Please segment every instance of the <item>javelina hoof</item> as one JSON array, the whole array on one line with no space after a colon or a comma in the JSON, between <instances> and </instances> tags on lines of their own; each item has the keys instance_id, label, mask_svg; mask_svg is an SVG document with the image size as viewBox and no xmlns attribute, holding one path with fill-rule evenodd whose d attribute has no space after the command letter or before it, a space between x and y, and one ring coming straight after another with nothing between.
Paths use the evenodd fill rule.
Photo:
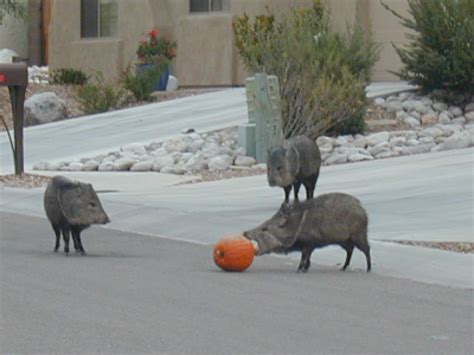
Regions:
<instances>
[{"instance_id":1,"label":"javelina hoof","mask_svg":"<svg viewBox=\"0 0 474 355\"><path fill-rule=\"evenodd\" d=\"M300 266L299 266L297 270L297 273L307 273L307 272L309 268L310 267Z\"/></svg>"}]
</instances>

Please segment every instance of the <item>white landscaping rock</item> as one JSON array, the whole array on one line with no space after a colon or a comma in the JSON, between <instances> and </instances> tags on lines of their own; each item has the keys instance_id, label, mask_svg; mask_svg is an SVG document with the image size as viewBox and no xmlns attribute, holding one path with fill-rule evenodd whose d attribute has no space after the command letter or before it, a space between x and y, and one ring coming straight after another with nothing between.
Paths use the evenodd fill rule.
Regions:
<instances>
[{"instance_id":1,"label":"white landscaping rock","mask_svg":"<svg viewBox=\"0 0 474 355\"><path fill-rule=\"evenodd\" d=\"M419 145L415 146L407 147L402 148L401 153L403 155L411 155L415 154L426 153L430 151L435 145L433 144L422 144L424 145Z\"/></svg>"},{"instance_id":2,"label":"white landscaping rock","mask_svg":"<svg viewBox=\"0 0 474 355\"><path fill-rule=\"evenodd\" d=\"M474 111L474 102L469 102L471 103L467 104L464 110L465 112L466 113Z\"/></svg>"},{"instance_id":3,"label":"white landscaping rock","mask_svg":"<svg viewBox=\"0 0 474 355\"><path fill-rule=\"evenodd\" d=\"M388 142L383 142L369 148L368 151L371 155L375 156L382 152L389 151L390 151L391 146L390 145Z\"/></svg>"},{"instance_id":4,"label":"white landscaping rock","mask_svg":"<svg viewBox=\"0 0 474 355\"><path fill-rule=\"evenodd\" d=\"M437 102L432 105L434 110L438 112L446 111L448 109L448 105L442 102Z\"/></svg>"},{"instance_id":5,"label":"white landscaping rock","mask_svg":"<svg viewBox=\"0 0 474 355\"><path fill-rule=\"evenodd\" d=\"M316 142L319 147L320 146L328 143L332 145L334 145L336 141L334 138L325 136L321 136L316 139Z\"/></svg>"},{"instance_id":6,"label":"white landscaping rock","mask_svg":"<svg viewBox=\"0 0 474 355\"><path fill-rule=\"evenodd\" d=\"M99 171L114 171L114 169L115 167L113 162L111 161L106 161L101 163L98 168Z\"/></svg>"},{"instance_id":7,"label":"white landscaping rock","mask_svg":"<svg viewBox=\"0 0 474 355\"><path fill-rule=\"evenodd\" d=\"M457 106L452 106L450 107L449 108L449 112L451 112L452 113L454 117L458 117L463 115L463 112L461 108Z\"/></svg>"},{"instance_id":8,"label":"white landscaping rock","mask_svg":"<svg viewBox=\"0 0 474 355\"><path fill-rule=\"evenodd\" d=\"M437 113L433 112L429 112L424 114L423 115L421 118L421 122L423 126L426 126L436 124L438 121L438 117Z\"/></svg>"},{"instance_id":9,"label":"white landscaping rock","mask_svg":"<svg viewBox=\"0 0 474 355\"><path fill-rule=\"evenodd\" d=\"M442 124L449 124L451 120L451 118L448 112L446 111L444 111L440 113L438 117L438 122Z\"/></svg>"},{"instance_id":10,"label":"white landscaping rock","mask_svg":"<svg viewBox=\"0 0 474 355\"><path fill-rule=\"evenodd\" d=\"M10 49L6 48L0 50L0 63L13 63L13 57L18 57L19 55L14 51Z\"/></svg>"},{"instance_id":11,"label":"white landscaping rock","mask_svg":"<svg viewBox=\"0 0 474 355\"><path fill-rule=\"evenodd\" d=\"M432 149L432 151L440 151L456 149L460 149L469 147L471 144L471 135L467 132L463 132L461 133L455 133L448 138L442 143Z\"/></svg>"},{"instance_id":12,"label":"white landscaping rock","mask_svg":"<svg viewBox=\"0 0 474 355\"><path fill-rule=\"evenodd\" d=\"M370 147L371 146L384 142L388 142L390 135L388 132L384 131L385 132L373 133L366 137L367 143Z\"/></svg>"},{"instance_id":13,"label":"white landscaping rock","mask_svg":"<svg viewBox=\"0 0 474 355\"><path fill-rule=\"evenodd\" d=\"M60 98L53 92L44 92L33 95L24 102L24 112L25 126L34 125L47 123L61 120L67 117L67 110L65 101Z\"/></svg>"},{"instance_id":14,"label":"white landscaping rock","mask_svg":"<svg viewBox=\"0 0 474 355\"><path fill-rule=\"evenodd\" d=\"M178 80L175 76L171 75L169 75L168 82L166 87L166 91L175 91L179 88L179 84Z\"/></svg>"},{"instance_id":15,"label":"white landscaping rock","mask_svg":"<svg viewBox=\"0 0 474 355\"><path fill-rule=\"evenodd\" d=\"M219 156L212 158L209 162L209 170L214 171L225 170L229 168L231 164L227 161L224 156Z\"/></svg>"},{"instance_id":16,"label":"white landscaping rock","mask_svg":"<svg viewBox=\"0 0 474 355\"><path fill-rule=\"evenodd\" d=\"M135 159L131 158L119 158L121 159L117 159L114 164L115 165L114 170L119 171L127 171L137 162Z\"/></svg>"},{"instance_id":17,"label":"white landscaping rock","mask_svg":"<svg viewBox=\"0 0 474 355\"><path fill-rule=\"evenodd\" d=\"M82 163L76 162L74 162L69 165L69 171L83 171L83 169L84 165Z\"/></svg>"},{"instance_id":18,"label":"white landscaping rock","mask_svg":"<svg viewBox=\"0 0 474 355\"><path fill-rule=\"evenodd\" d=\"M399 137L392 137L389 142L392 147L401 146L405 145L406 141L406 137L401 136Z\"/></svg>"},{"instance_id":19,"label":"white landscaping rock","mask_svg":"<svg viewBox=\"0 0 474 355\"><path fill-rule=\"evenodd\" d=\"M164 156L161 156L155 159L152 167L153 171L161 172L162 169L166 167L169 167L174 166L175 162L174 158L172 156L168 155Z\"/></svg>"},{"instance_id":20,"label":"white landscaping rock","mask_svg":"<svg viewBox=\"0 0 474 355\"><path fill-rule=\"evenodd\" d=\"M83 168L84 171L97 171L99 167L99 163L97 161L93 160L89 160L85 162Z\"/></svg>"},{"instance_id":21,"label":"white landscaping rock","mask_svg":"<svg viewBox=\"0 0 474 355\"><path fill-rule=\"evenodd\" d=\"M379 97L375 99L374 102L376 105L380 106L384 106L385 102L386 102L384 98Z\"/></svg>"},{"instance_id":22,"label":"white landscaping rock","mask_svg":"<svg viewBox=\"0 0 474 355\"><path fill-rule=\"evenodd\" d=\"M356 162L368 160L372 160L374 159L372 156L358 153L351 155L346 159L351 162Z\"/></svg>"},{"instance_id":23,"label":"white landscaping rock","mask_svg":"<svg viewBox=\"0 0 474 355\"><path fill-rule=\"evenodd\" d=\"M176 165L172 166L166 166L159 172L167 174L184 175L187 171L185 167L181 165Z\"/></svg>"},{"instance_id":24,"label":"white landscaping rock","mask_svg":"<svg viewBox=\"0 0 474 355\"><path fill-rule=\"evenodd\" d=\"M325 160L325 164L328 165L339 164L346 163L348 159L347 155L345 154L336 153L331 155Z\"/></svg>"},{"instance_id":25,"label":"white landscaping rock","mask_svg":"<svg viewBox=\"0 0 474 355\"><path fill-rule=\"evenodd\" d=\"M207 160L200 156L195 156L188 160L184 166L185 169L190 172L197 171L207 170L208 169L208 165Z\"/></svg>"},{"instance_id":26,"label":"white landscaping rock","mask_svg":"<svg viewBox=\"0 0 474 355\"><path fill-rule=\"evenodd\" d=\"M234 165L237 166L246 167L250 167L256 164L256 162L255 158L248 156L237 156L234 162Z\"/></svg>"},{"instance_id":27,"label":"white landscaping rock","mask_svg":"<svg viewBox=\"0 0 474 355\"><path fill-rule=\"evenodd\" d=\"M134 164L130 169L130 171L136 172L140 172L151 171L153 167L153 161L142 161L144 162L139 162Z\"/></svg>"},{"instance_id":28,"label":"white landscaping rock","mask_svg":"<svg viewBox=\"0 0 474 355\"><path fill-rule=\"evenodd\" d=\"M423 131L427 136L435 138L443 135L443 130L437 127L432 127L428 128Z\"/></svg>"},{"instance_id":29,"label":"white landscaping rock","mask_svg":"<svg viewBox=\"0 0 474 355\"><path fill-rule=\"evenodd\" d=\"M468 124L469 123L474 123L474 111L470 111L468 112L464 115L464 116Z\"/></svg>"},{"instance_id":30,"label":"white landscaping rock","mask_svg":"<svg viewBox=\"0 0 474 355\"><path fill-rule=\"evenodd\" d=\"M406 124L411 128L416 128L421 126L420 122L415 118L411 116L408 116L402 121Z\"/></svg>"},{"instance_id":31,"label":"white landscaping rock","mask_svg":"<svg viewBox=\"0 0 474 355\"><path fill-rule=\"evenodd\" d=\"M403 109L402 104L400 101L396 100L392 101L390 101L385 104L385 106L388 112L395 112L399 111Z\"/></svg>"}]
</instances>

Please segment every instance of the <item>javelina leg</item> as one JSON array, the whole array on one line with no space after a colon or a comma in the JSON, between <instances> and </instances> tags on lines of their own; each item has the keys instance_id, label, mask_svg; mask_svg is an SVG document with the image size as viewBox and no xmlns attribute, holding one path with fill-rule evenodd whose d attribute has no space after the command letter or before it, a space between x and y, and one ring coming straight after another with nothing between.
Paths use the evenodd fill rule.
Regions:
<instances>
[{"instance_id":1,"label":"javelina leg","mask_svg":"<svg viewBox=\"0 0 474 355\"><path fill-rule=\"evenodd\" d=\"M52 226L55 233L56 239L56 241L54 251L55 252L57 252L60 246L61 231L59 226L53 225Z\"/></svg>"},{"instance_id":2,"label":"javelina leg","mask_svg":"<svg viewBox=\"0 0 474 355\"><path fill-rule=\"evenodd\" d=\"M289 197L292 187L291 185L284 187L285 197L285 201L283 202L288 203L289 203Z\"/></svg>"},{"instance_id":3,"label":"javelina leg","mask_svg":"<svg viewBox=\"0 0 474 355\"><path fill-rule=\"evenodd\" d=\"M354 244L351 242L347 242L346 244L340 245L346 250L347 254L346 259L344 265L341 269L342 271L346 270L347 267L350 263L354 247Z\"/></svg>"},{"instance_id":4,"label":"javelina leg","mask_svg":"<svg viewBox=\"0 0 474 355\"><path fill-rule=\"evenodd\" d=\"M64 247L64 251L67 255L69 252L69 246L70 230L67 228L63 228L62 231L64 242L65 243Z\"/></svg>"},{"instance_id":5,"label":"javelina leg","mask_svg":"<svg viewBox=\"0 0 474 355\"><path fill-rule=\"evenodd\" d=\"M308 270L310 266L310 261L311 255L314 249L309 247L303 247L302 250L302 254L300 263L298 268L297 271L300 272L306 273Z\"/></svg>"},{"instance_id":6,"label":"javelina leg","mask_svg":"<svg viewBox=\"0 0 474 355\"><path fill-rule=\"evenodd\" d=\"M84 249L83 249L80 237L80 230L79 230L76 228L72 228L71 231L75 249L76 251L82 253L84 256L85 252Z\"/></svg>"},{"instance_id":7,"label":"javelina leg","mask_svg":"<svg viewBox=\"0 0 474 355\"><path fill-rule=\"evenodd\" d=\"M370 251L370 247L367 242L363 242L361 243L357 243L356 246L359 249L364 253L366 257L367 267L367 272L371 271L371 260Z\"/></svg>"},{"instance_id":8,"label":"javelina leg","mask_svg":"<svg viewBox=\"0 0 474 355\"><path fill-rule=\"evenodd\" d=\"M77 239L76 231L72 228L71 231L71 235L73 242L75 251L77 252L80 251Z\"/></svg>"},{"instance_id":9,"label":"javelina leg","mask_svg":"<svg viewBox=\"0 0 474 355\"><path fill-rule=\"evenodd\" d=\"M294 196L296 203L299 200L298 197L299 190L301 186L301 181L297 181L293 184L294 192Z\"/></svg>"},{"instance_id":10,"label":"javelina leg","mask_svg":"<svg viewBox=\"0 0 474 355\"><path fill-rule=\"evenodd\" d=\"M81 234L80 230L77 235L78 242L80 251L81 251L82 255L86 255L86 253L82 244L82 242L80 232Z\"/></svg>"},{"instance_id":11,"label":"javelina leg","mask_svg":"<svg viewBox=\"0 0 474 355\"><path fill-rule=\"evenodd\" d=\"M307 199L312 199L314 195L314 191L316 183L319 173L318 174L311 176L308 178L303 182L304 186L305 186Z\"/></svg>"}]
</instances>

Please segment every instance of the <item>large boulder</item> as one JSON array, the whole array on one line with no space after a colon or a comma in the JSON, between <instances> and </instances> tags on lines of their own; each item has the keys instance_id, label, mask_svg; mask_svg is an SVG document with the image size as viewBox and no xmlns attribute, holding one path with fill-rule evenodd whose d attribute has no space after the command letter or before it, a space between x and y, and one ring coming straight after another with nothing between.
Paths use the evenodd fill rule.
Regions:
<instances>
[{"instance_id":1,"label":"large boulder","mask_svg":"<svg viewBox=\"0 0 474 355\"><path fill-rule=\"evenodd\" d=\"M15 51L5 48L0 50L0 63L12 63L13 61L12 57L18 57L18 55Z\"/></svg>"},{"instance_id":2,"label":"large boulder","mask_svg":"<svg viewBox=\"0 0 474 355\"><path fill-rule=\"evenodd\" d=\"M60 98L53 92L45 92L43 93L35 94L26 100L24 105L25 109L25 125L27 126L47 123L61 120L67 117L67 110L65 101Z\"/></svg>"}]
</instances>

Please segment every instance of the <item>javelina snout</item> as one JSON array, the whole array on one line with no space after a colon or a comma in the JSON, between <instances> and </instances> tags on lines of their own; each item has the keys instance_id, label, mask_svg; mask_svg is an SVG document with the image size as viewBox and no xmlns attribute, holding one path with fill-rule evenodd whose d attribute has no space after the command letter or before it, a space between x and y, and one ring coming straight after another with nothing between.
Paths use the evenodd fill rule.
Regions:
<instances>
[{"instance_id":1,"label":"javelina snout","mask_svg":"<svg viewBox=\"0 0 474 355\"><path fill-rule=\"evenodd\" d=\"M371 270L370 248L367 237L368 216L357 198L343 193L330 193L321 195L316 198L301 203L283 204L274 216L259 226L243 233L247 238L258 243L257 255L274 252L279 253L285 253L293 251L301 251L302 255L298 271L305 272L310 268L310 258L314 249L333 244L339 245L347 251L346 260L341 270L345 270L350 263L354 246L365 254L367 263L367 271Z\"/></svg>"},{"instance_id":2,"label":"javelina snout","mask_svg":"<svg viewBox=\"0 0 474 355\"><path fill-rule=\"evenodd\" d=\"M105 224L111 221L105 212L98 197L91 184L88 184L70 180L63 176L55 176L49 183L46 189L44 197L44 206L46 214L52 226L56 236L56 242L54 251L58 251L60 244L60 237L62 232L64 243L64 252L69 254L69 239L71 234L76 251L86 254L81 239L81 232L92 224Z\"/></svg>"}]
</instances>

